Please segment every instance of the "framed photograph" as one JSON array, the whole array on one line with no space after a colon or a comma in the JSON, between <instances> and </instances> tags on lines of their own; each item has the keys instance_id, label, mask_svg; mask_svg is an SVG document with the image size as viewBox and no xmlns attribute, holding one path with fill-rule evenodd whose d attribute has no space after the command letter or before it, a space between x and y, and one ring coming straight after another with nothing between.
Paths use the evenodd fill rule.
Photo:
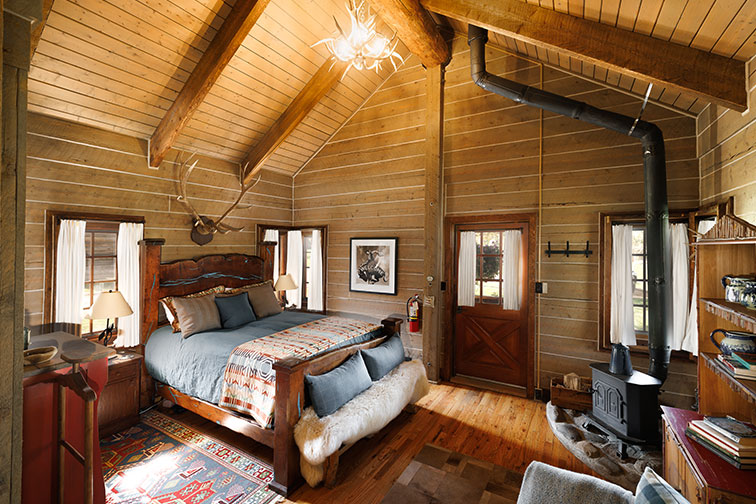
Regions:
<instances>
[{"instance_id":1,"label":"framed photograph","mask_svg":"<svg viewBox=\"0 0 756 504\"><path fill-rule=\"evenodd\" d=\"M350 238L350 263L349 267L350 283L350 291L380 294L397 295L396 275L397 271L397 238Z\"/></svg>"}]
</instances>

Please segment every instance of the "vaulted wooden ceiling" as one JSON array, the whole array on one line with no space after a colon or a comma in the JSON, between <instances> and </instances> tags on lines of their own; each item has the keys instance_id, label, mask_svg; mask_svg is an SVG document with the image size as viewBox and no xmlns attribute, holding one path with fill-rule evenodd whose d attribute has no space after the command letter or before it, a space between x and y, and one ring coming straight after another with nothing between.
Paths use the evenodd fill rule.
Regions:
<instances>
[{"instance_id":1,"label":"vaulted wooden ceiling","mask_svg":"<svg viewBox=\"0 0 756 504\"><path fill-rule=\"evenodd\" d=\"M232 0L55 0L32 61L29 82L29 109L35 111L148 139L177 96L233 6ZM269 3L240 47L178 137L175 146L239 162L265 134L326 60L328 54L323 45L312 48L312 44L335 33L334 14L343 26L349 26L346 11L339 0L312 1L274 0ZM394 69L389 66L380 73L351 71L324 97L266 162L264 167L291 174L314 154Z\"/></svg>"},{"instance_id":2,"label":"vaulted wooden ceiling","mask_svg":"<svg viewBox=\"0 0 756 504\"><path fill-rule=\"evenodd\" d=\"M236 0L55 0L33 57L29 83L29 110L150 139L233 9ZM387 64L380 73L352 70L321 99L283 140L272 138L270 132L283 131L281 123L328 58L325 46L310 47L316 42L335 33L334 15L342 26L348 26L348 18L341 0L271 0L198 106L172 145L238 162L261 150L274 153L264 158L264 167L292 175L306 163L394 70ZM542 8L741 61L747 61L756 54L756 0L528 0ZM490 42L508 50L642 97L648 82L540 45L492 31ZM693 95L656 84L650 98L687 114L697 115L709 102ZM455 32L466 33L466 23L460 16L446 20ZM444 0L419 0L424 6L443 5ZM406 5L392 0L373 0L380 4ZM406 57L410 51L402 44L399 52ZM663 59L664 54L649 54L649 58Z\"/></svg>"}]
</instances>

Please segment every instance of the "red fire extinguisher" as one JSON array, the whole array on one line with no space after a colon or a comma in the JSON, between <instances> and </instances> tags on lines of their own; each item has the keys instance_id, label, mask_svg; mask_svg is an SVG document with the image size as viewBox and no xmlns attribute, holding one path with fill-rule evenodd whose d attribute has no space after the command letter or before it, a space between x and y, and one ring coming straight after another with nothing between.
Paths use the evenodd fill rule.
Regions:
<instances>
[{"instance_id":1,"label":"red fire extinguisher","mask_svg":"<svg viewBox=\"0 0 756 504\"><path fill-rule=\"evenodd\" d=\"M406 304L407 310L407 314L409 326L409 332L419 332L420 328L420 311L421 303L419 293L409 298Z\"/></svg>"}]
</instances>

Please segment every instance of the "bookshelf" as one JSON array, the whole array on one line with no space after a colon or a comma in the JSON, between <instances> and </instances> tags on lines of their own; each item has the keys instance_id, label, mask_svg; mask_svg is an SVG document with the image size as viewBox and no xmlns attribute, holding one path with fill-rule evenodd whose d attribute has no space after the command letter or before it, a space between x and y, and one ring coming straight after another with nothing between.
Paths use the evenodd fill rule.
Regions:
<instances>
[{"instance_id":1,"label":"bookshelf","mask_svg":"<svg viewBox=\"0 0 756 504\"><path fill-rule=\"evenodd\" d=\"M714 329L743 330L756 333L756 311L723 299L724 293L721 278L728 274L744 274L756 272L756 227L732 214L719 217L717 224L705 235L693 244L696 250L699 305L699 349L698 370L699 414L720 416L728 414L745 421L756 422L756 382L737 379L729 374L717 359L718 350L710 340L709 335Z\"/></svg>"}]
</instances>

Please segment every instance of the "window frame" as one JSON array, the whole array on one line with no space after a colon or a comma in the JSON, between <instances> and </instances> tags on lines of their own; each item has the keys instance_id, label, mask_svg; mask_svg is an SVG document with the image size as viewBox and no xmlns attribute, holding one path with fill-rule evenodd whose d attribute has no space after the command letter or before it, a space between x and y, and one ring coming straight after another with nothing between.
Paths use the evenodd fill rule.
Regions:
<instances>
[{"instance_id":1,"label":"window frame","mask_svg":"<svg viewBox=\"0 0 756 504\"><path fill-rule=\"evenodd\" d=\"M55 319L55 275L56 255L60 221L65 219L82 220L87 221L88 225L99 223L108 223L119 224L123 222L139 223L144 224L145 220L144 216L76 212L46 209L44 215L45 229L44 252L43 314L43 324L52 324ZM97 334L82 333L81 337L91 338ZM78 324L79 328L82 332L82 325ZM117 269L116 271L116 284L117 282Z\"/></svg>"},{"instance_id":2,"label":"window frame","mask_svg":"<svg viewBox=\"0 0 756 504\"><path fill-rule=\"evenodd\" d=\"M638 224L645 225L645 215L641 212L617 212L607 213L599 212L600 231L599 246L600 250L599 263L599 327L598 350L611 350L610 328L611 324L611 274L612 226L616 224ZM716 204L702 209L694 209L670 211L669 218L670 223L686 223L688 227L688 239L691 244L695 239L694 230L699 220L718 216L718 208ZM648 349L648 332L636 332L637 345L629 347L632 353L646 353ZM691 299L695 265L691 260L689 276L688 305ZM687 352L672 351L672 356L696 359Z\"/></svg>"},{"instance_id":3,"label":"window frame","mask_svg":"<svg viewBox=\"0 0 756 504\"><path fill-rule=\"evenodd\" d=\"M327 309L327 272L328 268L327 257L328 231L328 225L300 226L290 226L270 224L258 224L257 229L258 243L263 243L266 230L277 230L279 233L278 250L279 248L279 276L286 273L287 241L286 232L299 230L303 233L302 246L302 269L301 273L302 285L302 306L297 309L299 311L307 311L315 313L325 313ZM307 269L307 253L305 233L318 229L321 233L321 247L323 266L323 284L322 288L323 302L323 310L311 310L308 308ZM279 292L275 295L280 298Z\"/></svg>"}]
</instances>

